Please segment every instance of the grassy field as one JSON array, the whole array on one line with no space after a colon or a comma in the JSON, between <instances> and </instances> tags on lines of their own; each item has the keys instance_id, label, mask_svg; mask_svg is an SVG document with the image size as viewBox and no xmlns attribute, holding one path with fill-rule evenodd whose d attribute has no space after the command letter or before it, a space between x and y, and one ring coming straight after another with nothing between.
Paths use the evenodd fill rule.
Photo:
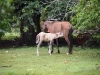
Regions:
<instances>
[{"instance_id":1,"label":"grassy field","mask_svg":"<svg viewBox=\"0 0 100 75\"><path fill-rule=\"evenodd\" d=\"M47 47L41 47L40 50L40 56L37 56L36 53L36 47L31 47L23 46L25 47L17 48L12 48L4 49L0 49L0 75L100 75L100 49L98 48L91 48L93 49L88 48L82 49L79 47L74 47L73 52L73 54L71 55L66 55L66 53L68 49L67 47L60 47L61 53L59 54L58 55L56 47L54 53L50 56L48 53Z\"/></svg>"}]
</instances>

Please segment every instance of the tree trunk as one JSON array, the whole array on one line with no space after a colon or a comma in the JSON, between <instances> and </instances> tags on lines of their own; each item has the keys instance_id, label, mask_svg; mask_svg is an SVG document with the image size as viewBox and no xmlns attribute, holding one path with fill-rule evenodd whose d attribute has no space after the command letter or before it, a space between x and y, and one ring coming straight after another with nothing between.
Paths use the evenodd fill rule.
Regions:
<instances>
[{"instance_id":1,"label":"tree trunk","mask_svg":"<svg viewBox=\"0 0 100 75\"><path fill-rule=\"evenodd\" d=\"M20 36L21 36L19 41L19 45L22 45L26 43L27 39L26 38L26 34L23 29L24 29L25 21L24 23L25 19L21 19L20 32Z\"/></svg>"},{"instance_id":2,"label":"tree trunk","mask_svg":"<svg viewBox=\"0 0 100 75\"><path fill-rule=\"evenodd\" d=\"M40 13L38 16L37 14L33 16L33 22L35 23L36 29L35 29L33 25L30 25L32 24L28 21L27 20L28 30L27 32L24 32L24 28L26 21L25 19L21 19L21 23L20 28L21 37L19 43L21 45L25 45L23 44L28 45L35 45L35 42L36 38L35 40L37 33L39 33L41 31L40 24Z\"/></svg>"},{"instance_id":3,"label":"tree trunk","mask_svg":"<svg viewBox=\"0 0 100 75\"><path fill-rule=\"evenodd\" d=\"M35 23L37 32L38 34L41 30L40 23L40 18L41 14L37 14L39 15L34 15L33 18L33 22Z\"/></svg>"}]
</instances>

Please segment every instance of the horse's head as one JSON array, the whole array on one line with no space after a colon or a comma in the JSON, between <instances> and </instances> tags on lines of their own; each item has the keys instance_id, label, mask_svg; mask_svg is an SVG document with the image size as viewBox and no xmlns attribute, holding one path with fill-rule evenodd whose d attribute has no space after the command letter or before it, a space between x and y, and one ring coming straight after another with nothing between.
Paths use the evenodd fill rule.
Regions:
<instances>
[{"instance_id":1,"label":"horse's head","mask_svg":"<svg viewBox=\"0 0 100 75\"><path fill-rule=\"evenodd\" d=\"M41 27L42 29L42 31L47 32L48 32L48 29L51 24L51 21L47 21L43 22Z\"/></svg>"},{"instance_id":2,"label":"horse's head","mask_svg":"<svg viewBox=\"0 0 100 75\"><path fill-rule=\"evenodd\" d=\"M46 23L44 22L43 22L41 27L42 29L42 31L47 32L48 28Z\"/></svg>"}]
</instances>

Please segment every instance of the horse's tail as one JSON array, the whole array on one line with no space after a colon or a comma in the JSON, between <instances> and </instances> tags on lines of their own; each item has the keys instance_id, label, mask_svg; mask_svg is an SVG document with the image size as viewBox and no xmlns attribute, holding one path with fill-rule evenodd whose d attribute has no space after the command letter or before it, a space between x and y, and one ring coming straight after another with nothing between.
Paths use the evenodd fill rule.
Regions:
<instances>
[{"instance_id":1,"label":"horse's tail","mask_svg":"<svg viewBox=\"0 0 100 75\"><path fill-rule=\"evenodd\" d=\"M72 36L73 31L74 31L72 27L69 29L69 32L68 37L70 42L69 49L69 53L72 54L73 42L73 34Z\"/></svg>"},{"instance_id":2,"label":"horse's tail","mask_svg":"<svg viewBox=\"0 0 100 75\"><path fill-rule=\"evenodd\" d=\"M36 43L37 45L40 41L40 36L38 34L36 37Z\"/></svg>"},{"instance_id":3,"label":"horse's tail","mask_svg":"<svg viewBox=\"0 0 100 75\"><path fill-rule=\"evenodd\" d=\"M74 30L72 27L69 29L69 35L73 35L72 34Z\"/></svg>"},{"instance_id":4,"label":"horse's tail","mask_svg":"<svg viewBox=\"0 0 100 75\"><path fill-rule=\"evenodd\" d=\"M70 45L73 46L73 35L72 34L74 30L72 27L69 29L68 37L70 41Z\"/></svg>"}]
</instances>

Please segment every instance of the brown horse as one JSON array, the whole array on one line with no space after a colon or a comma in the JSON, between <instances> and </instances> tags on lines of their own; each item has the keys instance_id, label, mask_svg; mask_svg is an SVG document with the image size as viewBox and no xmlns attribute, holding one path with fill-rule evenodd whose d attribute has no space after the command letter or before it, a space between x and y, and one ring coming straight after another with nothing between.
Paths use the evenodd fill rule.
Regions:
<instances>
[{"instance_id":1,"label":"brown horse","mask_svg":"<svg viewBox=\"0 0 100 75\"><path fill-rule=\"evenodd\" d=\"M50 31L48 32L53 33L62 32L67 43L68 43L69 49L69 50L67 54L72 54L73 43L72 38L73 40L72 34L73 30L72 26L69 22L63 21L62 22L58 21L47 21L43 22L42 26L42 30L46 32ZM60 53L59 48L58 46L58 52ZM58 43L56 44L58 45ZM52 50L52 52L53 52L53 51Z\"/></svg>"}]
</instances>

